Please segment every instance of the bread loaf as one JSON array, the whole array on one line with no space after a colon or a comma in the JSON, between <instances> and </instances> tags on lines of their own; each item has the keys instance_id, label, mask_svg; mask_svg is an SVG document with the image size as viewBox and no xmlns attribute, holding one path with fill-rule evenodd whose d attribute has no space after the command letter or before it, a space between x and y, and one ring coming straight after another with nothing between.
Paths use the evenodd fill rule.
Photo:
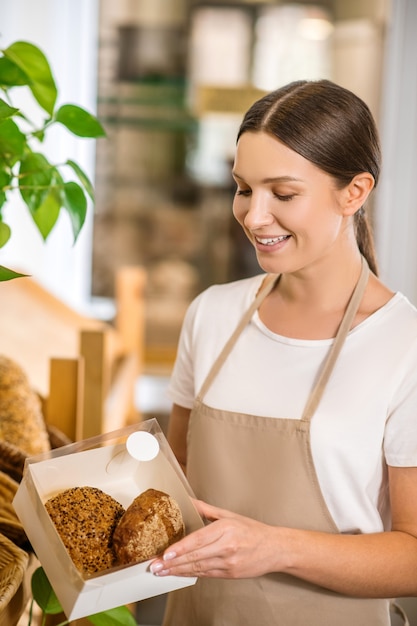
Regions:
<instances>
[{"instance_id":1,"label":"bread loaf","mask_svg":"<svg viewBox=\"0 0 417 626\"><path fill-rule=\"evenodd\" d=\"M115 555L112 542L113 532L124 511L123 506L110 496L97 488L85 486L70 488L61 492L46 502L45 507L53 522L74 564L81 573L91 574L111 568L115 565Z\"/></svg>"},{"instance_id":2,"label":"bread loaf","mask_svg":"<svg viewBox=\"0 0 417 626\"><path fill-rule=\"evenodd\" d=\"M162 552L170 545L184 536L185 528L180 508L176 501L166 493L153 489L149 489L137 497L127 509L116 526L113 536L113 543L117 564L128 564L142 562Z\"/></svg>"},{"instance_id":3,"label":"bread loaf","mask_svg":"<svg viewBox=\"0 0 417 626\"><path fill-rule=\"evenodd\" d=\"M125 565L142 562L162 552L170 545L184 536L185 528L180 508L176 501L166 493L153 489L149 489L137 496L127 509L110 496L97 488L85 486L67 489L46 501L45 506L74 564L82 574L93 574L120 565Z\"/></svg>"},{"instance_id":4,"label":"bread loaf","mask_svg":"<svg viewBox=\"0 0 417 626\"><path fill-rule=\"evenodd\" d=\"M0 440L14 445L28 455L33 455L51 450L46 427L42 413L41 403L39 397L31 387L25 372L17 363L5 356L0 355Z\"/></svg>"}]
</instances>

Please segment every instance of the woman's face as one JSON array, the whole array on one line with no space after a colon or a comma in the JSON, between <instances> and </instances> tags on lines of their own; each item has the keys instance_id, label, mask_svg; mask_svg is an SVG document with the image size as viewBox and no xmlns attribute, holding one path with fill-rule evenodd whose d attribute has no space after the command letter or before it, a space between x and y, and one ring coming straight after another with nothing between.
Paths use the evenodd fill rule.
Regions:
<instances>
[{"instance_id":1,"label":"woman's face","mask_svg":"<svg viewBox=\"0 0 417 626\"><path fill-rule=\"evenodd\" d=\"M273 273L292 272L306 267L328 255L345 235L346 223L341 208L343 190L337 189L333 178L306 159L286 146L274 137L264 132L245 132L238 141L233 171L233 176L237 184L237 188L233 203L233 213L255 248L259 264L264 271Z\"/></svg>"}]
</instances>

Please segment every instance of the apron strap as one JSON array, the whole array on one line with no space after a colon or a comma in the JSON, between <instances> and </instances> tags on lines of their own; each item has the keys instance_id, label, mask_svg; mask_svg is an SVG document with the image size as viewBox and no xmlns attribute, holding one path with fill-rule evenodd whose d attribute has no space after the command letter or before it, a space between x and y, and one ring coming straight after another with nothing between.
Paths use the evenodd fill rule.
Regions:
<instances>
[{"instance_id":1,"label":"apron strap","mask_svg":"<svg viewBox=\"0 0 417 626\"><path fill-rule=\"evenodd\" d=\"M256 296L248 310L244 314L234 331L224 346L218 357L214 363L205 380L197 396L197 400L201 401L227 358L232 348L243 330L250 321L254 313L259 307L262 302L271 291L280 275L272 274L268 274L263 281L261 286Z\"/></svg>"},{"instance_id":2,"label":"apron strap","mask_svg":"<svg viewBox=\"0 0 417 626\"><path fill-rule=\"evenodd\" d=\"M335 363L345 340L348 334L364 294L369 276L369 267L366 259L362 256L362 267L360 276L347 307L346 311L330 349L329 353L315 386L307 402L301 419L304 421L310 421L321 399Z\"/></svg>"}]
</instances>

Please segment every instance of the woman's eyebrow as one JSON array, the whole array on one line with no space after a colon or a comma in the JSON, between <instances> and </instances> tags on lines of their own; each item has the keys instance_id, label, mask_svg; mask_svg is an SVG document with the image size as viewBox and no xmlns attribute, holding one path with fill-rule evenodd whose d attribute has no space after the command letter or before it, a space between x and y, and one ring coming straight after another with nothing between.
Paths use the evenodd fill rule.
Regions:
<instances>
[{"instance_id":1,"label":"woman's eyebrow","mask_svg":"<svg viewBox=\"0 0 417 626\"><path fill-rule=\"evenodd\" d=\"M286 175L284 176L270 177L266 178L261 181L263 183L286 182L303 182L302 179L297 178L292 176L288 176ZM239 175L236 171L232 171L232 173L233 177L243 181L244 179L243 177Z\"/></svg>"}]
</instances>

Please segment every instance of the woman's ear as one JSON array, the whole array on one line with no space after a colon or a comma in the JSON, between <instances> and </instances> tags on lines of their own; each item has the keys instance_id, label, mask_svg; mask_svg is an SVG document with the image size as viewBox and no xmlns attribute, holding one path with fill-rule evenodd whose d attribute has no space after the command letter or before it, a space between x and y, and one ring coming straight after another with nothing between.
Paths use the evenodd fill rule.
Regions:
<instances>
[{"instance_id":1,"label":"woman's ear","mask_svg":"<svg viewBox=\"0 0 417 626\"><path fill-rule=\"evenodd\" d=\"M362 172L364 173L357 174L344 189L344 193L343 214L347 216L352 215L363 206L374 186L375 182L373 176L367 172Z\"/></svg>"}]
</instances>

